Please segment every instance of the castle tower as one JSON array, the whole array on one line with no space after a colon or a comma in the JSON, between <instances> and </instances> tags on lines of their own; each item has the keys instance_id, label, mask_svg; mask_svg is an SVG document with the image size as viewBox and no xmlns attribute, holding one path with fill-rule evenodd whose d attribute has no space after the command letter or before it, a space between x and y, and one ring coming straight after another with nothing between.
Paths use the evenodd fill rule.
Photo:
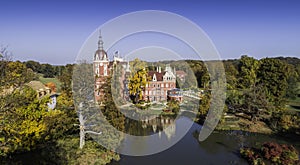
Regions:
<instances>
[{"instance_id":1,"label":"castle tower","mask_svg":"<svg viewBox=\"0 0 300 165\"><path fill-rule=\"evenodd\" d=\"M110 72L109 65L109 60L107 54L104 49L103 46L103 42L101 34L101 31L99 31L98 49L96 51L94 55L93 67L95 79L95 101L99 103L100 103L103 96L103 90L101 90L101 86L105 83L106 77L109 76Z\"/></svg>"}]
</instances>

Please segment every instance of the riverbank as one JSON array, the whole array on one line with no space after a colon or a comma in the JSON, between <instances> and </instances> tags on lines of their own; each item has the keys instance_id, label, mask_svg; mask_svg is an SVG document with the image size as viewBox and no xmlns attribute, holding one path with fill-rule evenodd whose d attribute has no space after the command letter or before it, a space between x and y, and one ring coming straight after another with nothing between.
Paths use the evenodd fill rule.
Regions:
<instances>
[{"instance_id":1,"label":"riverbank","mask_svg":"<svg viewBox=\"0 0 300 165\"><path fill-rule=\"evenodd\" d=\"M236 130L245 131L254 133L269 134L273 134L274 132L270 127L266 125L267 124L261 121L251 121L244 118L238 117L235 116L235 120L234 121L226 120L226 118L224 119L217 125L216 130L226 130L224 131Z\"/></svg>"}]
</instances>

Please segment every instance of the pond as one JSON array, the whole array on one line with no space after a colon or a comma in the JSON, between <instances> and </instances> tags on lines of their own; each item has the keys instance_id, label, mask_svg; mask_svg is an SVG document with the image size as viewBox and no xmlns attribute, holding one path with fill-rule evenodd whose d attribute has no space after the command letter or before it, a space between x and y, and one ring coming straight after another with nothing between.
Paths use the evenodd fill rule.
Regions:
<instances>
[{"instance_id":1,"label":"pond","mask_svg":"<svg viewBox=\"0 0 300 165\"><path fill-rule=\"evenodd\" d=\"M123 154L118 162L114 161L109 164L111 165L158 165L165 164L180 165L184 164L188 165L201 164L248 164L245 160L240 157L239 152L239 148L243 146L256 146L268 141L272 141L280 143L293 144L298 151L300 151L300 143L299 139L284 138L276 136L244 132L242 131L214 131L205 141L201 142L198 141L198 136L202 126L193 122L190 118L183 116L178 118L167 116L160 116L151 120L141 121L133 121L127 118L126 130L128 134L135 135L141 137L140 139L136 140L129 138L124 139L120 148L120 151L124 153L134 153L135 155L147 155L145 156L130 156ZM17 162L22 162L22 164L31 164L34 162L47 162L47 164L56 164L55 160L49 161L38 151L33 151L22 154L20 154L13 158ZM167 146L171 146L160 152L156 153L156 150L160 149L163 145ZM148 154L145 153L155 153L153 154Z\"/></svg>"},{"instance_id":2,"label":"pond","mask_svg":"<svg viewBox=\"0 0 300 165\"><path fill-rule=\"evenodd\" d=\"M243 146L254 146L259 145L267 141L272 141L280 143L293 144L299 151L300 143L297 139L285 139L278 137L274 137L271 135L267 135L251 133L240 131L214 131L204 142L199 142L197 138L200 130L201 130L201 125L195 123L186 117L181 117L175 120L174 118L166 117L160 117L155 123L147 122L138 122L134 123L135 127L134 131L132 131L132 127L127 127L127 129L131 134L142 135L150 135L157 134L157 136L153 136L153 138L145 138L145 140L136 141L132 141L132 139L125 139L121 148L121 152L132 153L146 153L157 149L157 145L161 145L162 141L167 143L179 140L176 137L181 135L186 132L182 139L181 139L168 149L156 154L144 156L135 156L121 155L121 160L117 162L112 162L111 165L150 165L170 164L174 165L191 164L247 164L247 162L239 156L239 148ZM191 125L190 130L185 130L187 125ZM170 128L173 123L174 126ZM161 131L164 129L168 131Z\"/></svg>"}]
</instances>

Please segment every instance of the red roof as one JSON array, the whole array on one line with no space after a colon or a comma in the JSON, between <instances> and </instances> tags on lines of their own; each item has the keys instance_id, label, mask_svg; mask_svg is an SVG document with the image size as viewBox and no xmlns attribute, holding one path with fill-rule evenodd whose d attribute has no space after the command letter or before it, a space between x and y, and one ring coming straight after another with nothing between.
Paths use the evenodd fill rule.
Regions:
<instances>
[{"instance_id":1,"label":"red roof","mask_svg":"<svg viewBox=\"0 0 300 165\"><path fill-rule=\"evenodd\" d=\"M163 77L166 72L165 71L158 73L160 72L154 71L149 71L148 74L148 76L150 76L152 81L154 75L155 73L157 81L163 81Z\"/></svg>"}]
</instances>

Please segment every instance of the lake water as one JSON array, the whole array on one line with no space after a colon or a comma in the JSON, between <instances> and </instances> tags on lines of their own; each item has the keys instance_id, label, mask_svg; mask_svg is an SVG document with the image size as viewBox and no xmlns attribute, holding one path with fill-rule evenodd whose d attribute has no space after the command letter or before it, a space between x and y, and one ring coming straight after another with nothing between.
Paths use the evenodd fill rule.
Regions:
<instances>
[{"instance_id":1,"label":"lake water","mask_svg":"<svg viewBox=\"0 0 300 165\"><path fill-rule=\"evenodd\" d=\"M267 135L250 133L239 131L227 131L213 132L205 141L201 142L197 141L198 133L201 129L201 125L195 123L186 117L181 117L176 120L169 118L163 117L163 120L159 119L157 123L146 123L140 122L140 125L135 124L135 127L140 126L140 128L135 128L133 134L148 135L157 134L153 138L137 141L132 141L132 139L125 139L121 148L121 152L134 153L146 153L154 150L158 148L158 145L162 145L162 142L171 143L178 140L177 136L181 136L182 132L187 132L183 138L166 150L152 155L144 156L135 156L121 155L121 160L117 162L112 162L111 165L159 165L163 164L180 165L184 164L188 165L199 164L247 164L247 162L239 156L239 148L243 146L254 146L259 145L267 141L273 141L281 143L293 144L299 151L300 145L298 140L284 139L278 137L274 137ZM182 130L186 129L186 125L191 125L190 130ZM169 130L165 132L161 130L164 129ZM169 128L172 124L176 126ZM130 131L130 127L129 129L126 131Z\"/></svg>"},{"instance_id":2,"label":"lake water","mask_svg":"<svg viewBox=\"0 0 300 165\"><path fill-rule=\"evenodd\" d=\"M247 164L247 162L239 156L239 148L243 146L256 146L268 141L272 141L280 143L293 144L298 151L300 151L300 143L299 139L296 139L277 137L270 135L257 134L240 131L214 131L204 142L199 142L197 137L202 126L194 122L189 118L184 116L177 119L170 117L160 117L147 121L137 121L131 122L127 121L126 128L127 133L134 135L139 135L140 139L136 140L131 138L125 138L120 148L123 153L135 153L135 155L142 155L146 153L153 153L164 145L172 145L171 147L161 152L145 156L135 156L121 155L121 160L117 162L115 161L109 164L112 165L173 165L219 164ZM31 164L34 162L45 162L39 152L28 152L16 156L15 159L23 164ZM54 162L46 162L49 164L55 164L55 159Z\"/></svg>"}]
</instances>

